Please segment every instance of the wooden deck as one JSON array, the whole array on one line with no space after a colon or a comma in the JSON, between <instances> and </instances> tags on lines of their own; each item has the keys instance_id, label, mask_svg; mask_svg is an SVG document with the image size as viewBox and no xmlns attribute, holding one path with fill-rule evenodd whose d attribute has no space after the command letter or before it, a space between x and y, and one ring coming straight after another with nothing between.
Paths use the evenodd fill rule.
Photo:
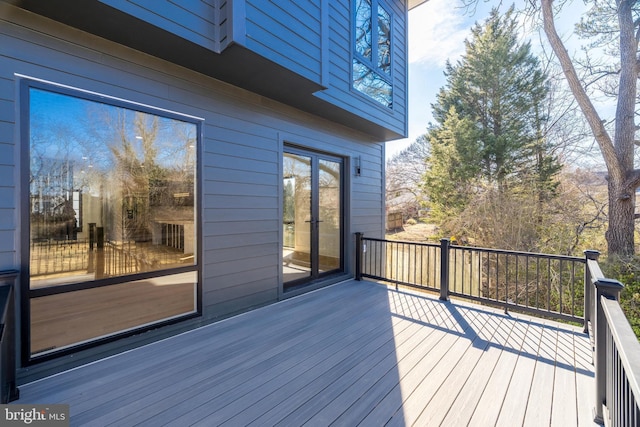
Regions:
<instances>
[{"instance_id":1,"label":"wooden deck","mask_svg":"<svg viewBox=\"0 0 640 427\"><path fill-rule=\"evenodd\" d=\"M273 425L406 426L493 426L591 426L594 382L589 338L578 328L456 301L442 302L435 296L394 289L368 282L349 281L263 308L20 387L22 403L70 404L71 425L215 426Z\"/></svg>"}]
</instances>

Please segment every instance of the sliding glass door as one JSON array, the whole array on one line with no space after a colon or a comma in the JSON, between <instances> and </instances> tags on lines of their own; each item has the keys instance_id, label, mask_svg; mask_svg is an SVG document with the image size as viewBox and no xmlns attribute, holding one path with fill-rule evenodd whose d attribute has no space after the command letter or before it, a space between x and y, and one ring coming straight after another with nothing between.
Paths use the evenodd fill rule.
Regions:
<instances>
[{"instance_id":1,"label":"sliding glass door","mask_svg":"<svg viewBox=\"0 0 640 427\"><path fill-rule=\"evenodd\" d=\"M285 290L308 283L325 275L343 271L343 192L342 175L343 163L342 159L322 154L292 149L287 149L284 154L283 163L283 256L282 273Z\"/></svg>"}]
</instances>

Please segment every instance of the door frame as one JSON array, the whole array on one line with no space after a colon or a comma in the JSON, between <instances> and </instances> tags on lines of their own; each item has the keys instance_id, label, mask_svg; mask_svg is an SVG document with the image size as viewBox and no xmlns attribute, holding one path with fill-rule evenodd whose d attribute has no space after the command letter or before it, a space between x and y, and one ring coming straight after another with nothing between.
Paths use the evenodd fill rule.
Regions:
<instances>
[{"instance_id":1,"label":"door frame","mask_svg":"<svg viewBox=\"0 0 640 427\"><path fill-rule=\"evenodd\" d=\"M283 142L282 149L280 156L281 162L279 188L280 186L279 208L280 212L279 254L279 292L281 297L298 294L296 290L301 289L305 292L317 288L319 283L323 284L329 277L342 276L346 273L347 260L345 258L347 241L346 240L346 232L347 222L345 218L347 196L347 172L349 163L346 157L332 153ZM283 264L284 229L283 222L284 183L284 156L288 153L311 158L312 197L311 213L317 219L319 211L318 197L319 193L319 169L318 165L320 160L334 161L340 164L340 230L339 234L340 242L340 264L338 269L325 272L318 272L319 262L319 236L317 224L312 229L310 239L312 272L310 276L284 283Z\"/></svg>"}]
</instances>

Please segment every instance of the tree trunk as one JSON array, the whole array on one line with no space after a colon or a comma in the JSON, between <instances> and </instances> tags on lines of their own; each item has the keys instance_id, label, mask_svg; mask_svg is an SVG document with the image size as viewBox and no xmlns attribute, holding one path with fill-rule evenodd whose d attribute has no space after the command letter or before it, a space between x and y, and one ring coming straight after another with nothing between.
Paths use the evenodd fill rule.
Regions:
<instances>
[{"instance_id":1,"label":"tree trunk","mask_svg":"<svg viewBox=\"0 0 640 427\"><path fill-rule=\"evenodd\" d=\"M635 112L637 89L637 57L638 43L635 32L635 26L632 9L635 1L629 0L616 0L620 37L620 70L614 139L614 144L618 166L622 172L619 181L617 176L609 180L609 227L607 233L608 253L626 257L634 254L635 212L635 192L637 185L634 168Z\"/></svg>"},{"instance_id":2,"label":"tree trunk","mask_svg":"<svg viewBox=\"0 0 640 427\"><path fill-rule=\"evenodd\" d=\"M615 179L610 178L608 184L609 205L608 214L608 228L606 234L609 254L627 258L634 254L635 209L635 192L631 191L626 187L624 182L619 182Z\"/></svg>"},{"instance_id":3,"label":"tree trunk","mask_svg":"<svg viewBox=\"0 0 640 427\"><path fill-rule=\"evenodd\" d=\"M628 0L616 0L617 12L620 29L620 75L616 116L615 142L612 140L583 86L567 51L555 28L553 12L553 0L541 0L541 6L545 33L556 56L560 61L568 84L592 131L607 167L608 175L609 217L606 235L609 255L626 257L634 254L635 212L635 190L640 184L640 171L634 169L633 161L635 128L634 117L637 86L636 54L638 45L634 32L635 24L632 18L632 7L635 2Z\"/></svg>"}]
</instances>

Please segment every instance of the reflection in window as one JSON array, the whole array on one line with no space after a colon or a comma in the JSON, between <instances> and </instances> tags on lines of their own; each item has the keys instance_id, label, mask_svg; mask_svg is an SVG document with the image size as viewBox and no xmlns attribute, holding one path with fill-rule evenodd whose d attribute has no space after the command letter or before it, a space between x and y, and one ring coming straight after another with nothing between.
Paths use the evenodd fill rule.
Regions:
<instances>
[{"instance_id":1,"label":"reflection in window","mask_svg":"<svg viewBox=\"0 0 640 427\"><path fill-rule=\"evenodd\" d=\"M355 13L355 47L353 65L353 87L359 91L369 96L373 99L388 107L392 107L392 86L390 82L391 70L391 14L376 0L356 0ZM374 30L377 37L376 42L372 41Z\"/></svg>"},{"instance_id":2,"label":"reflection in window","mask_svg":"<svg viewBox=\"0 0 640 427\"><path fill-rule=\"evenodd\" d=\"M319 270L322 272L337 270L341 268L341 246L342 242L341 233L342 208L341 203L342 192L341 185L341 163L336 161L321 159L319 161L319 218L321 218L319 225Z\"/></svg>"},{"instance_id":3,"label":"reflection in window","mask_svg":"<svg viewBox=\"0 0 640 427\"><path fill-rule=\"evenodd\" d=\"M384 105L390 107L392 104L392 89L390 84L385 80L380 77L380 75L367 66L355 59L353 60L353 87L358 90Z\"/></svg>"},{"instance_id":4,"label":"reflection in window","mask_svg":"<svg viewBox=\"0 0 640 427\"><path fill-rule=\"evenodd\" d=\"M197 125L191 123L33 88L30 92L30 159L31 288L111 277L195 264L194 199Z\"/></svg>"},{"instance_id":5,"label":"reflection in window","mask_svg":"<svg viewBox=\"0 0 640 427\"><path fill-rule=\"evenodd\" d=\"M187 272L178 274L122 283L114 285L56 294L31 299L31 336L30 345L32 354L43 354L102 337L166 320L195 311L194 287L197 281L196 272Z\"/></svg>"},{"instance_id":6,"label":"reflection in window","mask_svg":"<svg viewBox=\"0 0 640 427\"><path fill-rule=\"evenodd\" d=\"M378 5L378 56L377 54L378 61L377 65L378 69L390 76L391 68L391 25L391 21L389 13Z\"/></svg>"},{"instance_id":7,"label":"reflection in window","mask_svg":"<svg viewBox=\"0 0 640 427\"><path fill-rule=\"evenodd\" d=\"M198 130L197 123L138 110L31 87L29 91L29 150L30 156L29 193L29 284L33 294L30 301L30 333L32 354L42 354L118 333L197 312L196 150ZM130 275L147 272L145 280ZM75 284L73 291L65 285Z\"/></svg>"},{"instance_id":8,"label":"reflection in window","mask_svg":"<svg viewBox=\"0 0 640 427\"><path fill-rule=\"evenodd\" d=\"M371 59L372 45L372 22L371 18L372 12L371 0L358 0L356 6L356 14L355 12L356 20L356 39L355 44L357 53L365 58Z\"/></svg>"}]
</instances>

